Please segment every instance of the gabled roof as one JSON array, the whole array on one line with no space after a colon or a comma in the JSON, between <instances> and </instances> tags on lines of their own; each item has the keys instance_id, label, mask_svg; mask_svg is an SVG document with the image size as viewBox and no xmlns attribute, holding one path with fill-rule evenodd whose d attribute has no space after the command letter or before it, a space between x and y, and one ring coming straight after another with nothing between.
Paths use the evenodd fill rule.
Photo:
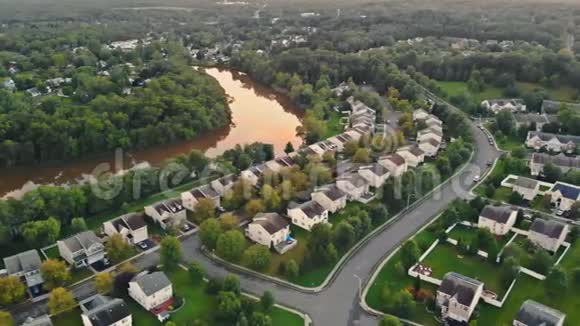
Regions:
<instances>
[{"instance_id":1,"label":"gabled roof","mask_svg":"<svg viewBox=\"0 0 580 326\"><path fill-rule=\"evenodd\" d=\"M24 323L20 326L53 326L53 324L49 316L48 315L44 315L36 318L28 317Z\"/></svg>"},{"instance_id":2,"label":"gabled roof","mask_svg":"<svg viewBox=\"0 0 580 326\"><path fill-rule=\"evenodd\" d=\"M516 186L529 189L535 189L539 183L537 180L532 179L524 177L519 176L515 182L514 181L514 186Z\"/></svg>"},{"instance_id":3,"label":"gabled roof","mask_svg":"<svg viewBox=\"0 0 580 326\"><path fill-rule=\"evenodd\" d=\"M300 208L308 218L313 218L319 216L325 212L326 210L321 205L314 201L310 200L298 206L299 210Z\"/></svg>"},{"instance_id":4,"label":"gabled roof","mask_svg":"<svg viewBox=\"0 0 580 326\"><path fill-rule=\"evenodd\" d=\"M549 123L549 122L548 118L544 115L533 113L529 113L527 114L518 114L514 115L514 119L519 123L527 123L525 124L534 123Z\"/></svg>"},{"instance_id":5,"label":"gabled roof","mask_svg":"<svg viewBox=\"0 0 580 326\"><path fill-rule=\"evenodd\" d=\"M502 106L512 105L513 106L523 105L524 103L523 99L517 98L514 98L510 99L490 99L486 100L491 106L495 105Z\"/></svg>"},{"instance_id":6,"label":"gabled roof","mask_svg":"<svg viewBox=\"0 0 580 326\"><path fill-rule=\"evenodd\" d=\"M471 306L475 298L476 293L479 287L484 285L479 281L462 275L454 272L448 272L444 277L438 291L446 294L456 298L457 302L465 306Z\"/></svg>"},{"instance_id":7,"label":"gabled roof","mask_svg":"<svg viewBox=\"0 0 580 326\"><path fill-rule=\"evenodd\" d=\"M33 249L8 257L4 258L4 264L7 271L8 275L10 275L22 272L25 273L39 270L42 264L42 262L37 250Z\"/></svg>"},{"instance_id":8,"label":"gabled roof","mask_svg":"<svg viewBox=\"0 0 580 326\"><path fill-rule=\"evenodd\" d=\"M269 234L274 234L279 231L289 226L288 221L277 213L260 213L255 216L251 224L258 224L262 226Z\"/></svg>"},{"instance_id":9,"label":"gabled roof","mask_svg":"<svg viewBox=\"0 0 580 326\"><path fill-rule=\"evenodd\" d=\"M552 220L545 220L540 218L536 218L530 227L530 231L531 231L545 235L553 239L557 239L561 236L565 229L566 225Z\"/></svg>"},{"instance_id":10,"label":"gabled roof","mask_svg":"<svg viewBox=\"0 0 580 326\"><path fill-rule=\"evenodd\" d=\"M346 196L346 194L334 185L327 187L316 192L320 192L322 193L328 198L333 201L335 201Z\"/></svg>"},{"instance_id":11,"label":"gabled roof","mask_svg":"<svg viewBox=\"0 0 580 326\"><path fill-rule=\"evenodd\" d=\"M367 170L371 172L375 175L381 177L389 173L388 169L377 163L374 163L374 164L366 166L361 167L359 170L359 171L363 170Z\"/></svg>"},{"instance_id":12,"label":"gabled roof","mask_svg":"<svg viewBox=\"0 0 580 326\"><path fill-rule=\"evenodd\" d=\"M154 207L155 210L161 215L165 213L175 214L185 209L180 198L175 198L177 199L171 199L157 203ZM191 191L192 195L198 199L197 195L198 197L201 192L200 193L198 189L195 189Z\"/></svg>"},{"instance_id":13,"label":"gabled roof","mask_svg":"<svg viewBox=\"0 0 580 326\"><path fill-rule=\"evenodd\" d=\"M579 200L580 198L580 187L560 182L556 182L554 186L551 191L553 192L558 191L561 193L563 197L573 200Z\"/></svg>"},{"instance_id":14,"label":"gabled roof","mask_svg":"<svg viewBox=\"0 0 580 326\"><path fill-rule=\"evenodd\" d=\"M559 154L554 156L548 154L542 153L533 153L531 161L536 164L540 164L544 165L549 163L553 164L558 167L562 167L576 169L580 169L580 158L574 157L568 157L563 154Z\"/></svg>"},{"instance_id":15,"label":"gabled roof","mask_svg":"<svg viewBox=\"0 0 580 326\"><path fill-rule=\"evenodd\" d=\"M110 221L117 231L121 231L122 227L135 231L146 226L146 224L142 214L136 213L130 213L119 217L111 221Z\"/></svg>"},{"instance_id":16,"label":"gabled roof","mask_svg":"<svg viewBox=\"0 0 580 326\"><path fill-rule=\"evenodd\" d=\"M408 146L406 147L398 148L397 153L405 151L410 153L416 157L420 157L420 156L425 154L426 153L417 146Z\"/></svg>"},{"instance_id":17,"label":"gabled roof","mask_svg":"<svg viewBox=\"0 0 580 326\"><path fill-rule=\"evenodd\" d=\"M131 315L131 313L126 303L121 299L117 298L113 299L101 295L97 295L83 301L80 303L83 314L89 318L93 326L109 326Z\"/></svg>"},{"instance_id":18,"label":"gabled roof","mask_svg":"<svg viewBox=\"0 0 580 326\"><path fill-rule=\"evenodd\" d=\"M132 281L136 283L147 296L153 295L159 291L171 285L171 283L167 276L162 272L158 271L152 273L140 275L135 276Z\"/></svg>"},{"instance_id":19,"label":"gabled roof","mask_svg":"<svg viewBox=\"0 0 580 326\"><path fill-rule=\"evenodd\" d=\"M237 178L234 174L229 174L231 175L227 175L218 179L218 182L223 186L227 186L235 182Z\"/></svg>"},{"instance_id":20,"label":"gabled roof","mask_svg":"<svg viewBox=\"0 0 580 326\"><path fill-rule=\"evenodd\" d=\"M556 326L563 322L566 316L566 315L559 311L544 305L532 300L526 300L522 305L520 309L516 315L515 320L523 324L533 326Z\"/></svg>"},{"instance_id":21,"label":"gabled roof","mask_svg":"<svg viewBox=\"0 0 580 326\"><path fill-rule=\"evenodd\" d=\"M489 219L493 220L499 223L505 224L509 219L513 211L509 206L499 206L499 207L488 205L483 208L479 216Z\"/></svg>"},{"instance_id":22,"label":"gabled roof","mask_svg":"<svg viewBox=\"0 0 580 326\"><path fill-rule=\"evenodd\" d=\"M395 165L400 166L404 165L406 162L406 160L400 155L396 153L381 157L379 160L386 160L390 161L395 164Z\"/></svg>"},{"instance_id":23,"label":"gabled roof","mask_svg":"<svg viewBox=\"0 0 580 326\"><path fill-rule=\"evenodd\" d=\"M356 187L360 187L364 186L368 184L368 181L359 174L357 173L347 173L349 174L344 174L339 176L336 181L346 181L350 183L354 186Z\"/></svg>"},{"instance_id":24,"label":"gabled roof","mask_svg":"<svg viewBox=\"0 0 580 326\"><path fill-rule=\"evenodd\" d=\"M537 137L546 142L552 140L552 139L556 139L561 143L565 143L563 144L570 143L579 144L580 142L580 136L566 135L564 135L549 133L533 131L529 131L528 134L528 139L535 137Z\"/></svg>"},{"instance_id":25,"label":"gabled roof","mask_svg":"<svg viewBox=\"0 0 580 326\"><path fill-rule=\"evenodd\" d=\"M101 243L101 239L97 237L93 231L83 231L66 239L62 240L72 253L82 250L85 250L97 243Z\"/></svg>"}]
</instances>

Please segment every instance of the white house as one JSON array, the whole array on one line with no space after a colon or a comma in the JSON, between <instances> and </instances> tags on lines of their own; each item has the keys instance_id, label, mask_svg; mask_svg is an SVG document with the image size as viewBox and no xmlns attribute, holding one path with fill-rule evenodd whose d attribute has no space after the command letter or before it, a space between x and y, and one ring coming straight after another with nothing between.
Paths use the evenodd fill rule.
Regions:
<instances>
[{"instance_id":1,"label":"white house","mask_svg":"<svg viewBox=\"0 0 580 326\"><path fill-rule=\"evenodd\" d=\"M435 139L431 138L428 139L419 143L418 147L424 152L426 157L435 157L437 154L441 146L441 143Z\"/></svg>"},{"instance_id":2,"label":"white house","mask_svg":"<svg viewBox=\"0 0 580 326\"><path fill-rule=\"evenodd\" d=\"M183 204L182 199L172 199L160 202L156 204L145 207L145 214L150 217L164 229L168 227L177 227L184 223L187 216L187 212ZM182 195L183 198L183 192Z\"/></svg>"},{"instance_id":3,"label":"white house","mask_svg":"<svg viewBox=\"0 0 580 326\"><path fill-rule=\"evenodd\" d=\"M437 127L442 127L443 122L436 116L432 114L430 114L428 118L424 120L425 124L430 128Z\"/></svg>"},{"instance_id":4,"label":"white house","mask_svg":"<svg viewBox=\"0 0 580 326\"><path fill-rule=\"evenodd\" d=\"M264 173L267 168L265 164L260 164L262 165L254 166L241 172L241 177L247 180L254 186L256 186L260 181Z\"/></svg>"},{"instance_id":5,"label":"white house","mask_svg":"<svg viewBox=\"0 0 580 326\"><path fill-rule=\"evenodd\" d=\"M573 185L561 182L556 182L553 187L550 191L551 199L552 203L559 209L565 211L569 211L574 204L580 200L580 187Z\"/></svg>"},{"instance_id":6,"label":"white house","mask_svg":"<svg viewBox=\"0 0 580 326\"><path fill-rule=\"evenodd\" d=\"M288 206L287 213L291 220L293 224L306 230L310 231L313 226L320 223L328 223L328 211L323 207L315 201L311 200L305 203L292 207Z\"/></svg>"},{"instance_id":7,"label":"white house","mask_svg":"<svg viewBox=\"0 0 580 326\"><path fill-rule=\"evenodd\" d=\"M484 284L477 280L452 272L445 274L445 275L437 291L436 300L437 306L441 307L441 314L444 319L449 319L454 321L468 323L479 301L483 292Z\"/></svg>"},{"instance_id":8,"label":"white house","mask_svg":"<svg viewBox=\"0 0 580 326\"><path fill-rule=\"evenodd\" d=\"M391 176L395 177L399 177L407 171L408 167L405 158L396 153L385 156L379 158L378 163L389 171Z\"/></svg>"},{"instance_id":9,"label":"white house","mask_svg":"<svg viewBox=\"0 0 580 326\"><path fill-rule=\"evenodd\" d=\"M347 195L342 191L335 185L330 185L318 189L314 191L311 195L311 199L315 201L331 213L334 213L346 207L347 201Z\"/></svg>"},{"instance_id":10,"label":"white house","mask_svg":"<svg viewBox=\"0 0 580 326\"><path fill-rule=\"evenodd\" d=\"M514 318L513 326L563 326L565 321L566 315L559 311L529 299L524 302Z\"/></svg>"},{"instance_id":11,"label":"white house","mask_svg":"<svg viewBox=\"0 0 580 326\"><path fill-rule=\"evenodd\" d=\"M519 112L526 112L526 105L522 99L491 99L485 100L480 105L487 110L493 112L491 113L497 114L502 111L509 111L514 113Z\"/></svg>"},{"instance_id":12,"label":"white house","mask_svg":"<svg viewBox=\"0 0 580 326\"><path fill-rule=\"evenodd\" d=\"M195 211L195 208L200 200L205 199L209 199L213 201L215 207L219 207L221 203L220 193L213 188L212 186L208 185L204 185L193 189L191 191L185 192L181 194L181 200L183 207L191 211ZM223 188L227 193L227 187L231 188L233 185L233 183Z\"/></svg>"},{"instance_id":13,"label":"white house","mask_svg":"<svg viewBox=\"0 0 580 326\"><path fill-rule=\"evenodd\" d=\"M551 252L556 252L565 240L566 237L569 231L568 225L552 220L544 220L540 218L536 218L530 227L528 235L528 239L535 244Z\"/></svg>"},{"instance_id":14,"label":"white house","mask_svg":"<svg viewBox=\"0 0 580 326\"><path fill-rule=\"evenodd\" d=\"M132 316L128 306L122 299L116 298L113 299L102 295L95 295L84 300L79 303L82 312L81 317L84 326L132 326Z\"/></svg>"},{"instance_id":15,"label":"white house","mask_svg":"<svg viewBox=\"0 0 580 326\"><path fill-rule=\"evenodd\" d=\"M551 155L542 153L533 153L529 165L532 175L536 176L541 174L545 165L548 164L552 164L560 169L563 173L567 173L569 171L580 171L580 158L576 157L569 157L562 154L555 155Z\"/></svg>"},{"instance_id":16,"label":"white house","mask_svg":"<svg viewBox=\"0 0 580 326\"><path fill-rule=\"evenodd\" d=\"M128 292L130 296L146 310L149 311L155 310L154 314L158 314L158 310L163 310L163 307L173 300L173 288L171 283L167 276L161 271L150 273L145 272L134 277L129 283Z\"/></svg>"},{"instance_id":17,"label":"white house","mask_svg":"<svg viewBox=\"0 0 580 326\"><path fill-rule=\"evenodd\" d=\"M408 166L412 167L416 167L424 162L425 156L425 152L417 146L407 146L397 149L396 153L404 158Z\"/></svg>"},{"instance_id":18,"label":"white house","mask_svg":"<svg viewBox=\"0 0 580 326\"><path fill-rule=\"evenodd\" d=\"M337 151L341 151L344 149L344 145L348 142L355 139L348 133L345 133L334 136L327 140L331 142L337 146ZM355 132L355 134L359 135L359 134Z\"/></svg>"},{"instance_id":19,"label":"white house","mask_svg":"<svg viewBox=\"0 0 580 326\"><path fill-rule=\"evenodd\" d=\"M290 237L290 226L287 220L277 213L258 213L246 230L246 234L252 241L270 248L274 248L278 253L282 254L294 247L298 242Z\"/></svg>"},{"instance_id":20,"label":"white house","mask_svg":"<svg viewBox=\"0 0 580 326\"><path fill-rule=\"evenodd\" d=\"M235 175L231 174L222 177L218 179L214 180L210 183L211 187L212 188L221 196L223 196L228 190L232 188L234 183L236 182L237 178Z\"/></svg>"},{"instance_id":21,"label":"white house","mask_svg":"<svg viewBox=\"0 0 580 326\"><path fill-rule=\"evenodd\" d=\"M527 137L526 142L526 146L533 149L538 150L545 148L550 151L555 152L571 153L575 153L580 142L580 136L563 135L533 131L529 131Z\"/></svg>"},{"instance_id":22,"label":"white house","mask_svg":"<svg viewBox=\"0 0 580 326\"><path fill-rule=\"evenodd\" d=\"M288 168L294 166L295 164L295 162L291 155L287 155L285 156L279 157L274 160L278 163L278 164L284 168Z\"/></svg>"},{"instance_id":23,"label":"white house","mask_svg":"<svg viewBox=\"0 0 580 326\"><path fill-rule=\"evenodd\" d=\"M536 180L520 176L513 184L512 190L520 194L526 200L530 201L534 199L539 193L540 182Z\"/></svg>"},{"instance_id":24,"label":"white house","mask_svg":"<svg viewBox=\"0 0 580 326\"><path fill-rule=\"evenodd\" d=\"M36 317L34 318L30 316L26 318L26 320L20 325L23 326L53 326L53 324L51 320L49 315L41 315L43 316Z\"/></svg>"},{"instance_id":25,"label":"white house","mask_svg":"<svg viewBox=\"0 0 580 326\"><path fill-rule=\"evenodd\" d=\"M130 213L104 223L103 224L103 232L109 236L116 234L120 234L127 243L132 244L136 244L148 239L148 232L147 225L142 215L137 213Z\"/></svg>"},{"instance_id":26,"label":"white house","mask_svg":"<svg viewBox=\"0 0 580 326\"><path fill-rule=\"evenodd\" d=\"M97 237L93 231L84 231L63 240L57 241L57 246L61 257L72 266L80 267L90 265L105 259L105 248L101 239Z\"/></svg>"},{"instance_id":27,"label":"white house","mask_svg":"<svg viewBox=\"0 0 580 326\"><path fill-rule=\"evenodd\" d=\"M429 139L434 139L440 143L441 142L442 142L443 137L443 133L437 130L430 128L429 128L418 131L417 136L417 142L424 142L428 140Z\"/></svg>"},{"instance_id":28,"label":"white house","mask_svg":"<svg viewBox=\"0 0 580 326\"><path fill-rule=\"evenodd\" d=\"M429 117L429 113L422 109L418 109L413 111L413 120L415 121L420 120L424 120L428 118Z\"/></svg>"},{"instance_id":29,"label":"white house","mask_svg":"<svg viewBox=\"0 0 580 326\"><path fill-rule=\"evenodd\" d=\"M529 113L527 114L519 114L513 115L516 123L516 128L524 127L529 128L533 125L535 125L535 131L541 131L543 126L551 122L550 121L547 115L540 114L534 113Z\"/></svg>"},{"instance_id":30,"label":"white house","mask_svg":"<svg viewBox=\"0 0 580 326\"><path fill-rule=\"evenodd\" d=\"M336 181L337 188L346 194L349 200L359 200L366 197L370 192L370 185L367 180L357 173L349 173L339 176Z\"/></svg>"},{"instance_id":31,"label":"white house","mask_svg":"<svg viewBox=\"0 0 580 326\"><path fill-rule=\"evenodd\" d=\"M359 168L358 172L362 177L366 179L371 186L377 188L382 187L391 174L388 169L382 165L377 163L373 163L373 164L365 166Z\"/></svg>"},{"instance_id":32,"label":"white house","mask_svg":"<svg viewBox=\"0 0 580 326\"><path fill-rule=\"evenodd\" d=\"M33 294L37 294L41 292L44 281L40 272L42 261L37 250L33 249L11 256L3 258L4 263L4 267L8 276L17 277L24 281L26 283L27 287Z\"/></svg>"},{"instance_id":33,"label":"white house","mask_svg":"<svg viewBox=\"0 0 580 326\"><path fill-rule=\"evenodd\" d=\"M508 206L499 206L499 207L488 205L484 207L479 216L478 223L478 228L485 228L490 230L492 234L499 235L504 235L508 233L511 229L515 223L517 218L517 211L512 209Z\"/></svg>"}]
</instances>

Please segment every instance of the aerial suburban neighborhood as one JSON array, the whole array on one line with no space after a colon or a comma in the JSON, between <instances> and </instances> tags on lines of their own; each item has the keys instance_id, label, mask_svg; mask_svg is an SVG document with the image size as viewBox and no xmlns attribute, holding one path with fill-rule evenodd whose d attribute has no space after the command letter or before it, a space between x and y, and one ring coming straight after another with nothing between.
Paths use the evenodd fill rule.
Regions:
<instances>
[{"instance_id":1,"label":"aerial suburban neighborhood","mask_svg":"<svg viewBox=\"0 0 580 326\"><path fill-rule=\"evenodd\" d=\"M580 324L580 81L580 5L573 0L491 1L268 1L190 0L92 2L5 0L0 15L0 326L319 326L483 325L564 326Z\"/></svg>"}]
</instances>

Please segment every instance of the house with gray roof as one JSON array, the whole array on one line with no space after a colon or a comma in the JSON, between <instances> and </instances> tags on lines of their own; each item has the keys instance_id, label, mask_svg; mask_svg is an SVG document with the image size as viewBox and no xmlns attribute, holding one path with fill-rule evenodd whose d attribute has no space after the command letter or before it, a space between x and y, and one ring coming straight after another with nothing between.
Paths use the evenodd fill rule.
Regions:
<instances>
[{"instance_id":1,"label":"house with gray roof","mask_svg":"<svg viewBox=\"0 0 580 326\"><path fill-rule=\"evenodd\" d=\"M436 300L437 306L441 308L441 314L443 318L458 322L468 323L483 293L484 283L457 273L449 272L444 277L437 291Z\"/></svg>"},{"instance_id":2,"label":"house with gray roof","mask_svg":"<svg viewBox=\"0 0 580 326\"><path fill-rule=\"evenodd\" d=\"M283 254L297 245L297 241L290 237L290 225L287 219L283 217L279 214L274 212L268 213L260 213L255 216L253 220L248 226L246 230L246 235L252 240L257 243L265 246L269 248L274 248L278 253Z\"/></svg>"},{"instance_id":3,"label":"house with gray roof","mask_svg":"<svg viewBox=\"0 0 580 326\"><path fill-rule=\"evenodd\" d=\"M557 252L560 247L564 242L569 231L568 225L554 220L545 220L540 218L536 218L530 227L528 234L528 238L531 242L544 249L553 252Z\"/></svg>"},{"instance_id":4,"label":"house with gray roof","mask_svg":"<svg viewBox=\"0 0 580 326\"><path fill-rule=\"evenodd\" d=\"M526 300L522 305L515 317L513 322L513 326L563 326L566 316L565 314L557 310L532 300Z\"/></svg>"},{"instance_id":5,"label":"house with gray roof","mask_svg":"<svg viewBox=\"0 0 580 326\"><path fill-rule=\"evenodd\" d=\"M48 315L44 315L36 318L28 317L25 321L21 326L53 326L53 324L49 316Z\"/></svg>"},{"instance_id":6,"label":"house with gray roof","mask_svg":"<svg viewBox=\"0 0 580 326\"><path fill-rule=\"evenodd\" d=\"M526 143L526 147L532 148L536 150L545 149L552 152L559 153L561 152L570 154L575 153L577 149L580 144L580 136L564 135L549 133L530 131L527 136Z\"/></svg>"},{"instance_id":7,"label":"house with gray roof","mask_svg":"<svg viewBox=\"0 0 580 326\"><path fill-rule=\"evenodd\" d=\"M347 195L335 185L327 185L317 189L311 194L311 198L331 213L334 213L346 207L347 201Z\"/></svg>"},{"instance_id":8,"label":"house with gray roof","mask_svg":"<svg viewBox=\"0 0 580 326\"><path fill-rule=\"evenodd\" d=\"M525 112L527 108L523 100L519 98L515 98L511 99L490 99L482 101L481 106L487 110L491 111L492 113L497 114L503 111L507 111L515 113L518 112Z\"/></svg>"},{"instance_id":9,"label":"house with gray roof","mask_svg":"<svg viewBox=\"0 0 580 326\"><path fill-rule=\"evenodd\" d=\"M187 201L189 197L185 198L183 192L180 198L175 198L162 201L156 203L145 207L145 214L151 218L164 229L174 227L178 227L185 222L187 216L187 212L186 208L190 208L185 204L192 204ZM199 190L195 189L185 193L191 194ZM199 198L205 198L204 196Z\"/></svg>"},{"instance_id":10,"label":"house with gray roof","mask_svg":"<svg viewBox=\"0 0 580 326\"><path fill-rule=\"evenodd\" d=\"M79 304L82 312L81 317L84 326L132 326L132 315L127 304L121 299L107 297L99 294L83 300Z\"/></svg>"},{"instance_id":11,"label":"house with gray roof","mask_svg":"<svg viewBox=\"0 0 580 326\"><path fill-rule=\"evenodd\" d=\"M524 177L519 176L513 184L512 190L520 194L526 200L530 201L534 199L538 195L540 184L540 182L536 180Z\"/></svg>"},{"instance_id":12,"label":"house with gray roof","mask_svg":"<svg viewBox=\"0 0 580 326\"><path fill-rule=\"evenodd\" d=\"M287 213L291 220L293 224L306 230L310 231L314 225L322 223L328 223L328 210L313 200L311 200L301 204L292 204L288 206Z\"/></svg>"},{"instance_id":13,"label":"house with gray roof","mask_svg":"<svg viewBox=\"0 0 580 326\"><path fill-rule=\"evenodd\" d=\"M156 308L166 305L167 302L173 300L173 289L172 284L168 277L161 271L151 273L145 272L137 275L129 283L128 294L139 304L148 311L158 310Z\"/></svg>"},{"instance_id":14,"label":"house with gray roof","mask_svg":"<svg viewBox=\"0 0 580 326\"><path fill-rule=\"evenodd\" d=\"M580 103L576 103L564 102L548 100L543 100L541 109L542 113L553 114L558 114L559 110L564 106L568 108L573 110L580 111Z\"/></svg>"},{"instance_id":15,"label":"house with gray roof","mask_svg":"<svg viewBox=\"0 0 580 326\"><path fill-rule=\"evenodd\" d=\"M104 260L106 252L101 239L92 231L84 231L63 240L57 241L57 248L58 246L60 256L71 265L77 267L81 267L93 264Z\"/></svg>"},{"instance_id":16,"label":"house with gray roof","mask_svg":"<svg viewBox=\"0 0 580 326\"><path fill-rule=\"evenodd\" d=\"M580 158L576 157L570 157L563 154L553 155L542 153L533 153L531 159L529 163L530 170L532 175L536 176L541 174L545 165L552 164L560 169L563 173L567 173L569 171L580 171Z\"/></svg>"},{"instance_id":17,"label":"house with gray roof","mask_svg":"<svg viewBox=\"0 0 580 326\"><path fill-rule=\"evenodd\" d=\"M365 201L367 197L372 197L368 195L371 194L370 189L370 185L368 181L359 174L355 172L350 172L345 174L340 175L336 180L336 184L337 188L346 194L349 200Z\"/></svg>"},{"instance_id":18,"label":"house with gray roof","mask_svg":"<svg viewBox=\"0 0 580 326\"><path fill-rule=\"evenodd\" d=\"M148 239L148 229L142 213L129 213L103 223L103 229L105 234L112 236L115 234L119 234L128 244L136 244Z\"/></svg>"},{"instance_id":19,"label":"house with gray roof","mask_svg":"<svg viewBox=\"0 0 580 326\"><path fill-rule=\"evenodd\" d=\"M550 191L551 200L555 207L564 211L569 211L576 202L580 201L580 187L570 184L557 181L554 185Z\"/></svg>"},{"instance_id":20,"label":"house with gray roof","mask_svg":"<svg viewBox=\"0 0 580 326\"><path fill-rule=\"evenodd\" d=\"M479 215L478 222L478 228L485 228L489 230L496 235L504 235L508 233L511 229L515 223L517 218L517 211L513 209L509 206L496 206L488 205L483 208Z\"/></svg>"},{"instance_id":21,"label":"house with gray roof","mask_svg":"<svg viewBox=\"0 0 580 326\"><path fill-rule=\"evenodd\" d=\"M371 186L377 188L382 187L391 174L388 169L382 165L378 163L374 163L372 164L360 167L358 171L359 174L368 181Z\"/></svg>"},{"instance_id":22,"label":"house with gray roof","mask_svg":"<svg viewBox=\"0 0 580 326\"><path fill-rule=\"evenodd\" d=\"M543 126L550 123L550 121L547 115L534 113L528 113L526 114L518 114L514 115L515 123L517 128L525 127L528 128L535 124L535 131L541 131Z\"/></svg>"},{"instance_id":23,"label":"house with gray roof","mask_svg":"<svg viewBox=\"0 0 580 326\"><path fill-rule=\"evenodd\" d=\"M13 276L22 279L27 285L32 294L36 294L41 292L44 281L40 272L40 269L42 265L42 261L37 250L33 249L11 256L7 257L3 259L5 268L8 276Z\"/></svg>"}]
</instances>

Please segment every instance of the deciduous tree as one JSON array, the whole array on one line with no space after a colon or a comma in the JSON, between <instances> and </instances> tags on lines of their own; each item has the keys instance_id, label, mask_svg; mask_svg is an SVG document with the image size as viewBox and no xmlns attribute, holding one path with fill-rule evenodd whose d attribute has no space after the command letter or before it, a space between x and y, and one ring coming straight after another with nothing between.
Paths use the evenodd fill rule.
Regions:
<instances>
[{"instance_id":1,"label":"deciduous tree","mask_svg":"<svg viewBox=\"0 0 580 326\"><path fill-rule=\"evenodd\" d=\"M69 310L75 307L76 303L73 293L61 287L59 287L52 290L49 296L48 307L51 314L55 315Z\"/></svg>"},{"instance_id":2,"label":"deciduous tree","mask_svg":"<svg viewBox=\"0 0 580 326\"><path fill-rule=\"evenodd\" d=\"M58 287L65 285L67 282L71 280L71 275L69 270L64 262L60 260L52 259L48 259L42 264L41 269L41 274L45 282L44 287L49 290Z\"/></svg>"},{"instance_id":3,"label":"deciduous tree","mask_svg":"<svg viewBox=\"0 0 580 326\"><path fill-rule=\"evenodd\" d=\"M181 244L177 238L173 236L166 236L161 242L161 250L160 254L161 258L161 262L164 268L168 270L172 270L176 268L182 259L182 251Z\"/></svg>"}]
</instances>

